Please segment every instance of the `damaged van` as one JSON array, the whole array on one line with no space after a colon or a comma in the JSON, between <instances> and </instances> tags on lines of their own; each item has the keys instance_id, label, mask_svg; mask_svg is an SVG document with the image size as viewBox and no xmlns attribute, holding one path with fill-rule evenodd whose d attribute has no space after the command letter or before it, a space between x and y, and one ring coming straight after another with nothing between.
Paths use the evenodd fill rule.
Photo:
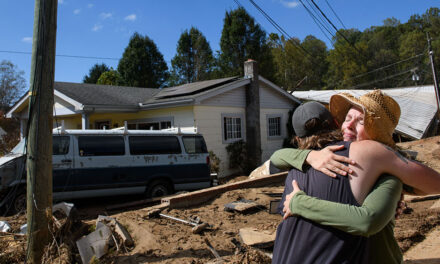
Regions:
<instances>
[{"instance_id":1,"label":"damaged van","mask_svg":"<svg viewBox=\"0 0 440 264\"><path fill-rule=\"evenodd\" d=\"M125 128L106 130L66 130L59 128L53 129L53 201L106 196L144 194L148 197L164 196L180 190L192 190L208 187L212 184L209 155L203 136L197 133L194 128L188 129L146 130L129 130ZM0 206L9 208L10 212L18 212L26 207L26 167L25 143L23 139L10 153L0 158Z\"/></svg>"}]
</instances>

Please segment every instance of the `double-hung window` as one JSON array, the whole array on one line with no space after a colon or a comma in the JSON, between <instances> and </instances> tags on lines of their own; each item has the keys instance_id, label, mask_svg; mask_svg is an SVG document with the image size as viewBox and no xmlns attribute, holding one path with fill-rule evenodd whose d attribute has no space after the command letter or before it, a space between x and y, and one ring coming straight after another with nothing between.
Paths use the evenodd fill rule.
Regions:
<instances>
[{"instance_id":1,"label":"double-hung window","mask_svg":"<svg viewBox=\"0 0 440 264\"><path fill-rule=\"evenodd\" d=\"M280 115L268 115L267 118L267 126L268 138L277 138L282 137L282 125L281 127L282 120L282 116Z\"/></svg>"},{"instance_id":2,"label":"double-hung window","mask_svg":"<svg viewBox=\"0 0 440 264\"><path fill-rule=\"evenodd\" d=\"M240 114L223 114L222 116L223 142L226 143L231 143L240 140L244 138L243 116Z\"/></svg>"}]
</instances>

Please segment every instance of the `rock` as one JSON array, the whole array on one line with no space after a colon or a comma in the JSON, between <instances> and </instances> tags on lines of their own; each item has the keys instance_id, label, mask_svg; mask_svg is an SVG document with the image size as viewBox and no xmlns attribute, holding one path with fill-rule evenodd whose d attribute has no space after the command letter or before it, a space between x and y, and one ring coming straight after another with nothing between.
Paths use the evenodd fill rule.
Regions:
<instances>
[{"instance_id":1,"label":"rock","mask_svg":"<svg viewBox=\"0 0 440 264\"><path fill-rule=\"evenodd\" d=\"M261 248L265 248L272 247L274 243L275 237L276 236L275 232L263 231L258 230L253 228L243 228L239 230L239 235L244 244Z\"/></svg>"}]
</instances>

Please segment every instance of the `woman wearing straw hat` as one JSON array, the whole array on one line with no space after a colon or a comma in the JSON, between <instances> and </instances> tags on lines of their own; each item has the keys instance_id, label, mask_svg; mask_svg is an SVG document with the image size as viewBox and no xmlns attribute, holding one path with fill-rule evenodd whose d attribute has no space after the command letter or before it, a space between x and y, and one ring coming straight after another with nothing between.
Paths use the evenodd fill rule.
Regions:
<instances>
[{"instance_id":1,"label":"woman wearing straw hat","mask_svg":"<svg viewBox=\"0 0 440 264\"><path fill-rule=\"evenodd\" d=\"M298 186L291 186L286 180L286 192L295 191L288 196L285 205L286 216L290 214L290 209L296 214L325 225L329 225L346 232L368 236L379 231L381 231L371 237L371 263L398 263L402 261L402 255L393 235L393 221L386 225L392 218L395 208L395 203L400 195L401 185L394 177L389 176L380 178L371 192L366 198L362 206L352 206L320 200L306 195L304 192L299 192ZM330 109L337 122L342 125L342 129L344 140L351 141L372 139L394 147L392 133L398 121L400 114L400 109L397 103L390 97L379 91L374 91L358 99L348 94L342 94L331 97ZM435 173L427 173L415 180L411 175L397 170L393 173L401 178L404 182L417 187L417 190L432 193L439 192L439 175ZM296 164L291 154L299 155L291 150L280 150L275 159L271 159L275 165L280 165L280 161L276 160L281 157L281 163ZM398 166L414 165L401 157L391 156L384 162L390 166L395 162L404 162ZM371 143L364 141L364 151L371 150ZM354 186L353 193L359 192L359 186ZM346 157L337 160L350 161ZM375 167L379 164L374 164L369 167ZM324 172L329 175L329 170ZM359 184L366 186L363 182Z\"/></svg>"}]
</instances>

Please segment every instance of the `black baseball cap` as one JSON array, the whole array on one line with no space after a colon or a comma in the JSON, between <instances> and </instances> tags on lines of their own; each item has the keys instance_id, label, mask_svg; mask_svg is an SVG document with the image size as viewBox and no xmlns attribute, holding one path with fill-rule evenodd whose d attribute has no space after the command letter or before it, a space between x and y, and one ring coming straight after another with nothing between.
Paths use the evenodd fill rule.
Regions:
<instances>
[{"instance_id":1,"label":"black baseball cap","mask_svg":"<svg viewBox=\"0 0 440 264\"><path fill-rule=\"evenodd\" d=\"M308 121L315 118L320 120L321 122L328 121L328 125L333 124L333 118L329 110L325 106L320 103L315 101L310 101L312 102L307 102L298 106L292 116L292 125L294 129L296 135L300 137L304 137L312 135L317 132L316 129L308 129L304 126Z\"/></svg>"}]
</instances>

